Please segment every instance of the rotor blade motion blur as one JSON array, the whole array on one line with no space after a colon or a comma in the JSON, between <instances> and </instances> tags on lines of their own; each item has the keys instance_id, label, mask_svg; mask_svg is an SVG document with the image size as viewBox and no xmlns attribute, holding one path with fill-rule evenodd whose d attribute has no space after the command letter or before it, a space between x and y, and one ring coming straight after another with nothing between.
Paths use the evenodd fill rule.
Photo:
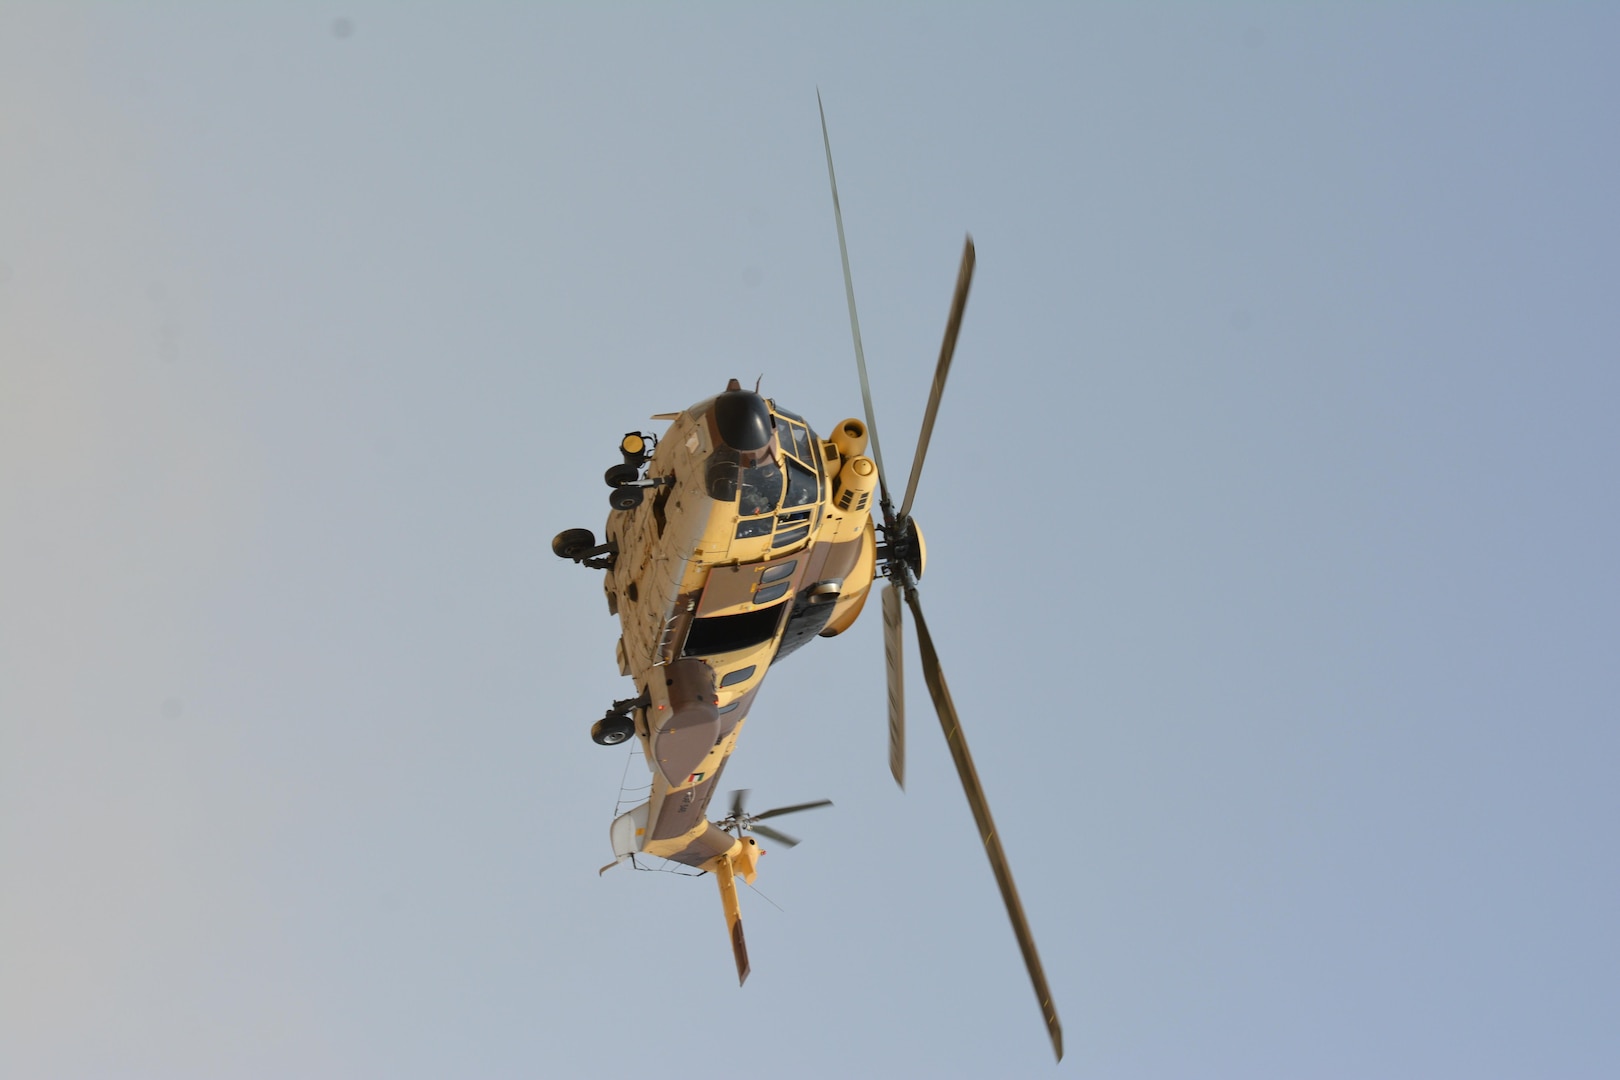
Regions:
<instances>
[{"instance_id":1,"label":"rotor blade motion blur","mask_svg":"<svg viewBox=\"0 0 1620 1080\"><path fill-rule=\"evenodd\" d=\"M1062 1058L1062 1030L1034 941L968 747L922 612L915 588L907 587L904 596L915 620L923 671L950 750L1000 890L1058 1059Z\"/></svg>"},{"instance_id":2,"label":"rotor blade motion blur","mask_svg":"<svg viewBox=\"0 0 1620 1080\"><path fill-rule=\"evenodd\" d=\"M776 842L788 848L796 846L800 841L796 838L783 833L768 826L755 824L750 826L750 830L756 834Z\"/></svg>"},{"instance_id":3,"label":"rotor blade motion blur","mask_svg":"<svg viewBox=\"0 0 1620 1080\"><path fill-rule=\"evenodd\" d=\"M783 815L832 805L832 801L828 798L804 803L771 809L756 815L751 815L751 820L757 821Z\"/></svg>"},{"instance_id":4,"label":"rotor blade motion blur","mask_svg":"<svg viewBox=\"0 0 1620 1080\"><path fill-rule=\"evenodd\" d=\"M910 476L900 510L900 517L904 519L909 516L946 380L957 342L976 260L973 242L970 234L966 239L956 285Z\"/></svg>"}]
</instances>

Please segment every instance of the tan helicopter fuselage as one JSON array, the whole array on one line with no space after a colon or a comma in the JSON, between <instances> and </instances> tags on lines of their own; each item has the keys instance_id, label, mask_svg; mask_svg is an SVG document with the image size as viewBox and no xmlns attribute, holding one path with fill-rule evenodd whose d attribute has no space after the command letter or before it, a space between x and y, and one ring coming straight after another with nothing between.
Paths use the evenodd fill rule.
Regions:
<instances>
[{"instance_id":1,"label":"tan helicopter fuselage","mask_svg":"<svg viewBox=\"0 0 1620 1080\"><path fill-rule=\"evenodd\" d=\"M844 420L832 440L820 440L802 419L733 384L726 392L673 416L645 467L645 497L633 508L610 513L605 535L618 552L604 582L608 605L623 624L617 655L621 673L634 679L638 693L632 719L653 776L650 799L615 821L612 834L616 858L643 853L752 880L757 848L708 822L706 810L770 664L814 638L843 632L858 616L874 579L877 551L871 508L877 476L872 461L863 455L867 434L860 420Z\"/></svg>"}]
</instances>

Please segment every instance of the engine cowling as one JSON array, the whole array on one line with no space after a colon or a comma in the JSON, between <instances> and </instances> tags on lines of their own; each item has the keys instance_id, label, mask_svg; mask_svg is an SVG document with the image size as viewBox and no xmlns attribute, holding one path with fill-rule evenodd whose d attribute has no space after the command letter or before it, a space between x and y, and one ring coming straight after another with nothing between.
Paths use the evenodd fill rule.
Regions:
<instances>
[{"instance_id":1,"label":"engine cowling","mask_svg":"<svg viewBox=\"0 0 1620 1080\"><path fill-rule=\"evenodd\" d=\"M867 510L871 502L871 494L877 485L877 470L873 460L861 454L845 460L834 482L833 504L838 510L850 513L859 513Z\"/></svg>"},{"instance_id":2,"label":"engine cowling","mask_svg":"<svg viewBox=\"0 0 1620 1080\"><path fill-rule=\"evenodd\" d=\"M849 418L840 422L832 437L832 441L835 445L841 460L846 461L863 454L868 442L868 432L864 422L856 418Z\"/></svg>"}]
</instances>

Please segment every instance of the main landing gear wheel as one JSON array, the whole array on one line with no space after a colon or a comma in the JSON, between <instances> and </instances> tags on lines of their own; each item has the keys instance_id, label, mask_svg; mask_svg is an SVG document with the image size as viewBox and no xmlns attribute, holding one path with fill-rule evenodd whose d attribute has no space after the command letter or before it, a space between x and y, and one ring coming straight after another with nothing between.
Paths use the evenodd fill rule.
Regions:
<instances>
[{"instance_id":1,"label":"main landing gear wheel","mask_svg":"<svg viewBox=\"0 0 1620 1080\"><path fill-rule=\"evenodd\" d=\"M641 504L644 498L644 489L637 487L620 487L614 489L610 494L610 505L614 510L623 511L632 510Z\"/></svg>"},{"instance_id":2,"label":"main landing gear wheel","mask_svg":"<svg viewBox=\"0 0 1620 1080\"><path fill-rule=\"evenodd\" d=\"M636 465L628 464L617 464L608 468L604 475L605 482L609 487L618 488L634 482L639 478L640 470Z\"/></svg>"},{"instance_id":3,"label":"main landing gear wheel","mask_svg":"<svg viewBox=\"0 0 1620 1080\"><path fill-rule=\"evenodd\" d=\"M607 716L593 724L591 734L593 741L600 745L611 746L621 744L635 734L634 721L628 715L616 714Z\"/></svg>"},{"instance_id":4,"label":"main landing gear wheel","mask_svg":"<svg viewBox=\"0 0 1620 1080\"><path fill-rule=\"evenodd\" d=\"M576 528L562 531L554 537L552 548L555 555L565 559L577 559L583 557L596 547L596 541L593 533L590 529Z\"/></svg>"}]
</instances>

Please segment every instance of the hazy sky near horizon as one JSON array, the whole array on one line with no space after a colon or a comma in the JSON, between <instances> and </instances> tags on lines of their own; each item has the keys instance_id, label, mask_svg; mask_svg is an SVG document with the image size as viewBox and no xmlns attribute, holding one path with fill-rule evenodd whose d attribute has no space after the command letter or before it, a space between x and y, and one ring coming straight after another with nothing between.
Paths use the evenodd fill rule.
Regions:
<instances>
[{"instance_id":1,"label":"hazy sky near horizon","mask_svg":"<svg viewBox=\"0 0 1620 1080\"><path fill-rule=\"evenodd\" d=\"M602 525L617 439L742 378L826 430L860 409L815 103L824 95L887 467L904 476L967 230L979 268L916 509L930 548L922 600L1043 956L1067 1037L1062 1072L1111 1077L1608 1077L1620 1070L1619 788L1620 518L1620 209L1620 10L1606 5L970 5L57 4L0 2L0 1075L49 1078L842 1075L1021 1076L1053 1072L1043 1026L914 665L908 791L889 781L878 616L772 670L725 780L764 807L828 796L836 807L782 823L805 843L769 854L743 903L754 974L738 990L713 882L619 869L598 879L627 754L591 744L588 724L625 695L597 575L550 556L555 531Z\"/></svg>"}]
</instances>

